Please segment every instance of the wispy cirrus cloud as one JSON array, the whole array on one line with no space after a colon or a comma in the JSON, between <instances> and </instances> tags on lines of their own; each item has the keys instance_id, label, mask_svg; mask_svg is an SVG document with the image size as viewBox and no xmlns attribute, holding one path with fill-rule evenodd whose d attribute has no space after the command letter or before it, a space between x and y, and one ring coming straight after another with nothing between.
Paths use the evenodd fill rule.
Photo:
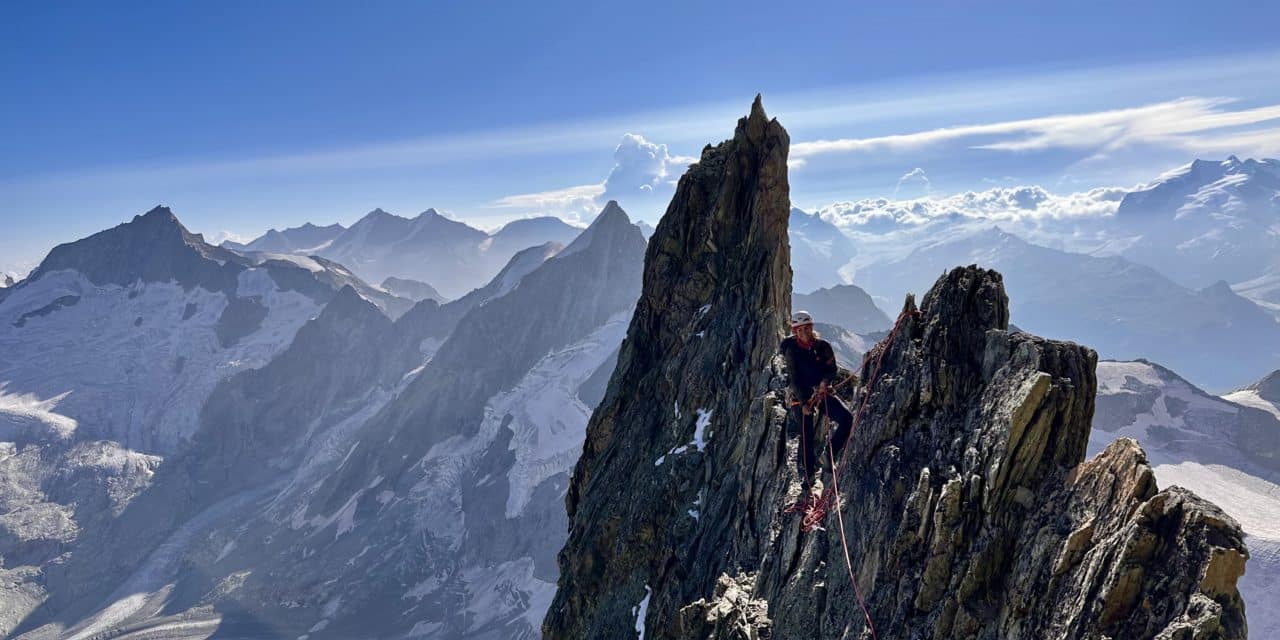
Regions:
<instances>
[{"instance_id":1,"label":"wispy cirrus cloud","mask_svg":"<svg viewBox=\"0 0 1280 640\"><path fill-rule=\"evenodd\" d=\"M674 184L685 165L696 162L696 158L670 154L667 145L650 142L638 134L626 133L614 150L614 164L604 182L502 197L492 202L490 207L524 209L529 213L557 215L575 220L589 220L608 200L616 200L633 215L650 216L666 204L674 190Z\"/></svg>"},{"instance_id":2,"label":"wispy cirrus cloud","mask_svg":"<svg viewBox=\"0 0 1280 640\"><path fill-rule=\"evenodd\" d=\"M534 211L563 210L578 209L588 205L594 206L595 201L606 191L604 182L545 191L505 196L494 201L491 206L499 208L507 208L528 209Z\"/></svg>"},{"instance_id":3,"label":"wispy cirrus cloud","mask_svg":"<svg viewBox=\"0 0 1280 640\"><path fill-rule=\"evenodd\" d=\"M814 157L828 154L910 150L951 143L965 143L974 148L1018 152L1059 148L1109 151L1135 145L1161 145L1193 152L1212 151L1229 148L1245 153L1268 154L1280 145L1275 129L1242 131L1238 128L1280 120L1280 104L1232 110L1235 99L1190 97L1136 107L1081 113L1056 115L991 123L951 126L901 134L797 142L792 147L793 167L802 166Z\"/></svg>"}]
</instances>

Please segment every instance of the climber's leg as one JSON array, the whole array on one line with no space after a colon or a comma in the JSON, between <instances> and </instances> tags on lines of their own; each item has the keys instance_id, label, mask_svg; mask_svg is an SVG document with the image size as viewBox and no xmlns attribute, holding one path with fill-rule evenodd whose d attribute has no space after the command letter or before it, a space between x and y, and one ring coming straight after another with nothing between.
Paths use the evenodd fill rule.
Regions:
<instances>
[{"instance_id":1,"label":"climber's leg","mask_svg":"<svg viewBox=\"0 0 1280 640\"><path fill-rule=\"evenodd\" d=\"M827 416L835 425L830 439L833 456L838 459L851 434L853 418L852 414L845 404L837 397L831 395L823 400L824 409L828 412Z\"/></svg>"},{"instance_id":2,"label":"climber's leg","mask_svg":"<svg viewBox=\"0 0 1280 640\"><path fill-rule=\"evenodd\" d=\"M798 427L800 441L797 447L796 464L798 473L802 480L802 485L807 489L812 485L815 472L817 468L815 438L816 415L804 415L800 405L791 407L790 416L792 423Z\"/></svg>"}]
</instances>

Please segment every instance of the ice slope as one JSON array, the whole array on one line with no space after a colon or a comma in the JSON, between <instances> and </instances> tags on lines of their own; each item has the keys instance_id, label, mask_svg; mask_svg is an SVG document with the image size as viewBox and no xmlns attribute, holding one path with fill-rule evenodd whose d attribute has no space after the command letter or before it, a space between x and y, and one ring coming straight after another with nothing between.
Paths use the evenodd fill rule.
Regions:
<instances>
[{"instance_id":1,"label":"ice slope","mask_svg":"<svg viewBox=\"0 0 1280 640\"><path fill-rule=\"evenodd\" d=\"M219 339L217 323L228 303L226 294L164 283L141 283L133 286L95 285L75 271L56 271L13 291L0 305L0 382L5 398L27 398L30 406L55 400L63 429L75 422L84 437L113 440L128 448L161 454L171 452L195 430L201 405L218 382L243 369L261 366L287 345L300 326L320 309L315 300L296 292L279 290L265 270L249 269L240 274L236 295L257 300L267 309L259 329L225 348ZM46 313L40 312L61 300L74 300Z\"/></svg>"}]
</instances>

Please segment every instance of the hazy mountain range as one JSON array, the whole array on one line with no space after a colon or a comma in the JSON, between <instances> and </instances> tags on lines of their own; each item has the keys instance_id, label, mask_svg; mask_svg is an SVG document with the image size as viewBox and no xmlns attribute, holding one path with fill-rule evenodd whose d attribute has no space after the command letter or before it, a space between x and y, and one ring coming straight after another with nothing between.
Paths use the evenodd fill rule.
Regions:
<instances>
[{"instance_id":1,"label":"hazy mountain range","mask_svg":"<svg viewBox=\"0 0 1280 640\"><path fill-rule=\"evenodd\" d=\"M490 284L443 306L428 298L393 320L370 301L384 294L357 280L327 289L318 302L323 274L287 260L247 261L186 232L168 210L158 210L106 233L57 249L28 280L0 300L0 340L9 366L0 371L0 419L8 449L0 462L0 552L5 558L0 627L7 633L21 622L24 637L83 637L131 626L153 633L236 631L258 637L313 633L385 635L436 632L469 637L533 637L554 578L554 555L566 527L558 489L576 457L588 410L580 391L616 349L638 289L645 242L640 230L613 204L565 248L551 242L517 252ZM395 612L372 627L370 615L384 606ZM309 293L298 292L297 278L313 278ZM329 580L334 567L346 567L347 580ZM235 311L241 303L262 312Z\"/></svg>"},{"instance_id":2,"label":"hazy mountain range","mask_svg":"<svg viewBox=\"0 0 1280 640\"><path fill-rule=\"evenodd\" d=\"M567 243L579 233L579 229L553 217L532 218L513 221L491 234L450 219L431 208L411 220L375 208L349 228L336 224L323 227L309 224L280 231L273 229L245 245L225 241L224 246L244 252L275 254L319 255L345 265L367 282L383 283L387 278L415 280L429 285L447 298L456 298L485 283L519 250L547 242Z\"/></svg>"},{"instance_id":3,"label":"hazy mountain range","mask_svg":"<svg viewBox=\"0 0 1280 640\"><path fill-rule=\"evenodd\" d=\"M614 371L637 365L618 356L638 299L649 234L611 202L585 231L555 218L521 219L489 234L429 210L411 220L375 209L351 227L312 225L270 232L246 244L209 245L162 206L98 234L57 247L28 277L0 289L0 634L79 639L128 630L169 638L212 632L253 637L349 637L534 638L556 587L556 560L568 526L563 500L592 409L602 402ZM1196 162L1119 197L1115 214L1076 222L1096 231L1089 251L1053 248L1022 238L1018 226L964 218L929 221L929 233L905 238L892 252L864 244L836 217L790 209L789 232L795 307L814 312L845 366L855 368L896 317L906 291L922 292L950 267L973 263L1000 270L1009 293L1011 321L1030 333L1081 342L1120 362L1101 362L1093 449L1126 434L1145 444L1162 485L1180 483L1218 502L1244 526L1254 558L1242 584L1255 634L1280 625L1253 602L1280 587L1280 537L1268 523L1280 519L1274 496L1280 408L1280 261L1277 162L1234 159ZM712 270L671 286L697 287ZM696 341L697 321L681 339Z\"/></svg>"}]
</instances>

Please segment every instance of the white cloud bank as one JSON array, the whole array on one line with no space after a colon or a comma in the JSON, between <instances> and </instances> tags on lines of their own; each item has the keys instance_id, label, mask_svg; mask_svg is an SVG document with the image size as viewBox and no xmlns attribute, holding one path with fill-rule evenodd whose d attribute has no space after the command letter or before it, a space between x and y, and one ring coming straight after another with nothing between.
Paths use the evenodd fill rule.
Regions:
<instances>
[{"instance_id":1,"label":"white cloud bank","mask_svg":"<svg viewBox=\"0 0 1280 640\"><path fill-rule=\"evenodd\" d=\"M917 247L963 236L981 229L997 226L1037 244L1076 252L1097 253L1115 252L1124 240L1113 236L1105 222L1112 219L1128 188L1099 188L1068 194L1054 194L1039 186L1017 186L965 192L949 196L908 199L877 198L837 202L819 208L818 215L853 239L860 253L842 273L849 279L860 267L877 261L903 258Z\"/></svg>"},{"instance_id":2,"label":"white cloud bank","mask_svg":"<svg viewBox=\"0 0 1280 640\"><path fill-rule=\"evenodd\" d=\"M1009 223L1080 218L1098 218L1114 214L1128 188L1101 188L1063 195L1054 195L1038 185L1014 187L998 187L983 191L969 191L943 198L922 198L906 200L879 198L831 203L819 210L820 217L848 232L884 233L906 228L925 226L940 222L972 222Z\"/></svg>"}]
</instances>

